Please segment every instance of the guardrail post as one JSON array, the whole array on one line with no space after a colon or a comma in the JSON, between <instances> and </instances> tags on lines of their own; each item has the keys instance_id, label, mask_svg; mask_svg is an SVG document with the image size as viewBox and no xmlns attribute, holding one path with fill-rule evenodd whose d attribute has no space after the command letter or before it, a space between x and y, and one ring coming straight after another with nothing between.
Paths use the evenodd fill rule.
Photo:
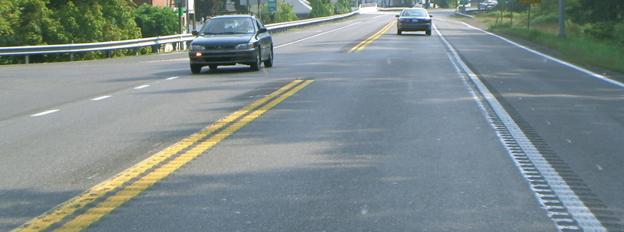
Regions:
<instances>
[{"instance_id":1,"label":"guardrail post","mask_svg":"<svg viewBox=\"0 0 624 232\"><path fill-rule=\"evenodd\" d=\"M26 55L25 58L25 64L29 64L29 55Z\"/></svg>"},{"instance_id":2,"label":"guardrail post","mask_svg":"<svg viewBox=\"0 0 624 232\"><path fill-rule=\"evenodd\" d=\"M74 54L73 53L69 53L70 59L70 61L74 61Z\"/></svg>"}]
</instances>

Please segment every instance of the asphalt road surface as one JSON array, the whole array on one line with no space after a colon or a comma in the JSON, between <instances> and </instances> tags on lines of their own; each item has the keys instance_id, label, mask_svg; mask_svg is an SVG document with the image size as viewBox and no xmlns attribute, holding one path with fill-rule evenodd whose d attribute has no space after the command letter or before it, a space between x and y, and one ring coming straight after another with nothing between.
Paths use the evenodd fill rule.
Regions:
<instances>
[{"instance_id":1,"label":"asphalt road surface","mask_svg":"<svg viewBox=\"0 0 624 232\"><path fill-rule=\"evenodd\" d=\"M38 229L106 231L559 231L623 231L624 207L624 86L592 75L530 51L456 21L448 11L434 11L436 29L430 38L421 32L396 35L393 13L357 15L346 20L274 34L276 66L252 73L245 66L225 67L213 72L206 69L199 75L191 75L186 54L178 53L80 62L0 66L0 231L44 225ZM147 165L141 162L159 155L161 161ZM62 205L73 199L83 203Z\"/></svg>"}]
</instances>

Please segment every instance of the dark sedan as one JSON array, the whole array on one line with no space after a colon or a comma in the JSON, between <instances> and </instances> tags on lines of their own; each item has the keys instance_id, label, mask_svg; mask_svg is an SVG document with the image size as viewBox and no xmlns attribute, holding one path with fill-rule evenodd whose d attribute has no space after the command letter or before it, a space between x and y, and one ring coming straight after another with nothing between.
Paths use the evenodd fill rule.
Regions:
<instances>
[{"instance_id":1,"label":"dark sedan","mask_svg":"<svg viewBox=\"0 0 624 232\"><path fill-rule=\"evenodd\" d=\"M209 20L202 28L199 32L193 32L197 37L191 43L191 49L189 53L190 61L190 67L193 74L200 73L203 66L209 66L211 70L216 70L219 65L232 65L241 64L250 65L252 70L259 70L263 62L266 67L272 67L273 63L273 44L271 35L261 22L252 16L244 15L229 15L215 17Z\"/></svg>"},{"instance_id":2,"label":"dark sedan","mask_svg":"<svg viewBox=\"0 0 624 232\"><path fill-rule=\"evenodd\" d=\"M425 31L426 35L431 35L432 25L432 17L425 9L421 8L411 8L402 10L400 14L396 15L397 19L397 34L401 35L403 31Z\"/></svg>"}]
</instances>

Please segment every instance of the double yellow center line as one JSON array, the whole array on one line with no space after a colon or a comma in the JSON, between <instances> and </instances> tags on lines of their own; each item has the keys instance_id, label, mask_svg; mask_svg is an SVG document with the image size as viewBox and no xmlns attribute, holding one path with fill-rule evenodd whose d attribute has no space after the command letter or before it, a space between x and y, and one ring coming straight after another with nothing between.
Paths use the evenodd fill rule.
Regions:
<instances>
[{"instance_id":1,"label":"double yellow center line","mask_svg":"<svg viewBox=\"0 0 624 232\"><path fill-rule=\"evenodd\" d=\"M355 46L349 51L349 53L358 52L366 48L367 46L380 37L392 27L392 26L397 22L393 20L386 25L380 30Z\"/></svg>"},{"instance_id":2,"label":"double yellow center line","mask_svg":"<svg viewBox=\"0 0 624 232\"><path fill-rule=\"evenodd\" d=\"M217 144L256 119L272 108L285 100L313 82L312 80L296 80L289 83L272 93L219 120L206 128L170 146L107 180L100 183L83 193L61 204L49 211L27 222L13 231L42 231L57 227L56 231L80 231L87 228L120 206L137 196L142 192L173 173Z\"/></svg>"}]
</instances>

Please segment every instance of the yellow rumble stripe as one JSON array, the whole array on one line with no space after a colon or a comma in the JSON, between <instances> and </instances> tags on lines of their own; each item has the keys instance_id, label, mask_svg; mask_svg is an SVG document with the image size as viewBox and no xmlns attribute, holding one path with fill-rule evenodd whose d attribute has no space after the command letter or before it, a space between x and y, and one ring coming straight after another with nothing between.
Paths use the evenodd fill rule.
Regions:
<instances>
[{"instance_id":1,"label":"yellow rumble stripe","mask_svg":"<svg viewBox=\"0 0 624 232\"><path fill-rule=\"evenodd\" d=\"M349 51L349 53L356 52L360 51L366 48L367 46L380 37L392 27L396 22L397 21L391 21L385 26L377 32L355 46Z\"/></svg>"},{"instance_id":2,"label":"yellow rumble stripe","mask_svg":"<svg viewBox=\"0 0 624 232\"><path fill-rule=\"evenodd\" d=\"M127 169L109 179L102 182L96 185L79 195L61 204L41 215L25 223L12 231L43 231L60 222L77 211L96 201L103 196L114 191L120 187L170 158L220 129L233 122L276 97L286 92L294 87L305 82L302 80L294 80L272 93L250 104L205 128L198 132L187 137L155 154Z\"/></svg>"},{"instance_id":3,"label":"yellow rumble stripe","mask_svg":"<svg viewBox=\"0 0 624 232\"><path fill-rule=\"evenodd\" d=\"M240 120L225 128L221 131L197 145L183 154L168 162L139 179L98 204L98 205L77 216L60 227L57 231L80 231L87 228L125 203L137 196L142 192L159 182L196 158L200 156L206 151L210 149L237 131L258 118L275 106L282 102L313 82L312 80L307 80L263 106L247 115Z\"/></svg>"}]
</instances>

